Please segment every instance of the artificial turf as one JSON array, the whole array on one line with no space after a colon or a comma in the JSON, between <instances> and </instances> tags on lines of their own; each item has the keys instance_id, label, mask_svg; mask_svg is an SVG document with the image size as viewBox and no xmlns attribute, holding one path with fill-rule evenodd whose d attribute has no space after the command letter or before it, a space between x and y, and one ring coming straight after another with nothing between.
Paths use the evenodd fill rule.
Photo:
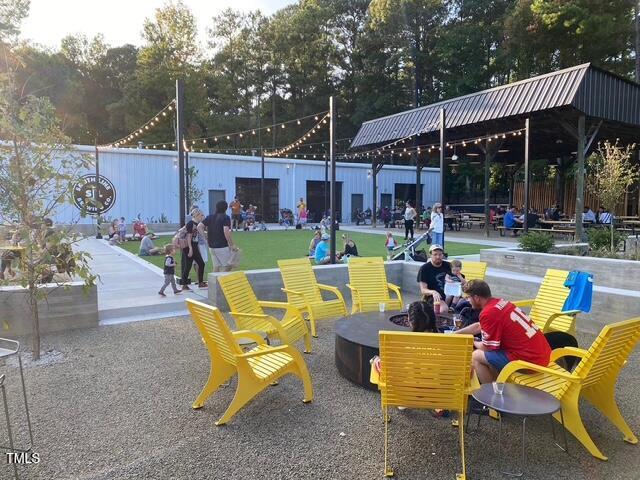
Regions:
<instances>
[{"instance_id":1,"label":"artificial turf","mask_svg":"<svg viewBox=\"0 0 640 480\"><path fill-rule=\"evenodd\" d=\"M314 232L308 230L291 230L285 231L279 231L232 232L234 242L241 248L241 262L238 270L249 270L271 268L277 268L277 260L307 256L309 244ZM385 235L353 232L339 231L337 243L340 251L343 243L340 237L344 234L348 235L357 244L358 252L361 256L380 256L386 258ZM451 256L478 254L481 249L491 247L479 244L467 244L452 242L446 242L446 251ZM139 250L139 242L129 241L120 246L128 251L137 254ZM172 236L159 236L154 240L155 246L162 246L171 242ZM154 256L152 257L141 257L157 266L162 267L164 256ZM181 271L179 267L181 254L178 252L175 256L178 267L175 272ZM212 265L210 257L207 263L206 273L212 272ZM402 243L404 237L394 236L398 242Z\"/></svg>"}]
</instances>

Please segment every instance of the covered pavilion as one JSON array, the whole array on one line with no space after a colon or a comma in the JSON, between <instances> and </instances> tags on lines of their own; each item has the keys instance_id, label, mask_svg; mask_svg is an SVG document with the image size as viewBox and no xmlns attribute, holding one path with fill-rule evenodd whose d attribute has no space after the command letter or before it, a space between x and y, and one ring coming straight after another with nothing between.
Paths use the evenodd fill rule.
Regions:
<instances>
[{"instance_id":1,"label":"covered pavilion","mask_svg":"<svg viewBox=\"0 0 640 480\"><path fill-rule=\"evenodd\" d=\"M488 236L490 165L496 162L510 167L524 163L524 206L529 210L530 160L545 159L555 165L576 161L576 171L584 172L586 156L603 140L619 141L624 144L640 143L640 85L587 63L558 71L364 122L351 144L350 158L371 162L372 166L375 212L377 208L376 175L386 163L408 163L416 166L417 173L416 204L420 205L419 171L429 162L439 157L441 194L444 203L446 169L452 162L484 159L485 227ZM582 213L584 204L584 175L576 175L576 219ZM582 238L582 226L579 221L576 225L576 239Z\"/></svg>"}]
</instances>

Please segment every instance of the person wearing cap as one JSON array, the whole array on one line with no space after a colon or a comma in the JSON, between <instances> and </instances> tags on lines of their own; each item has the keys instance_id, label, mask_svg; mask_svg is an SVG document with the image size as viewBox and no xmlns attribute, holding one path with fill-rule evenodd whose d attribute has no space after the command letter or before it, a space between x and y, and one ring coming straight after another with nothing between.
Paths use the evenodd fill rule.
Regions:
<instances>
[{"instance_id":1,"label":"person wearing cap","mask_svg":"<svg viewBox=\"0 0 640 480\"><path fill-rule=\"evenodd\" d=\"M331 236L327 233L323 233L320 240L315 249L315 261L317 265L328 264L330 263L329 240Z\"/></svg>"},{"instance_id":2,"label":"person wearing cap","mask_svg":"<svg viewBox=\"0 0 640 480\"><path fill-rule=\"evenodd\" d=\"M440 245L442 249L444 246L444 216L441 203L434 203L433 209L431 215L431 222L429 226L428 232L432 232L432 240L434 245Z\"/></svg>"},{"instance_id":3,"label":"person wearing cap","mask_svg":"<svg viewBox=\"0 0 640 480\"><path fill-rule=\"evenodd\" d=\"M445 298L444 290L446 282L446 276L451 274L451 266L449 262L444 260L444 251L442 246L438 244L434 244L429 248L430 257L430 261L426 262L420 269L418 273L417 280L419 284L421 293L428 296L432 296L435 304L442 302Z\"/></svg>"},{"instance_id":4,"label":"person wearing cap","mask_svg":"<svg viewBox=\"0 0 640 480\"><path fill-rule=\"evenodd\" d=\"M159 255L164 252L164 249L155 246L153 242L155 235L149 231L148 233L144 235L140 243L139 256L152 256Z\"/></svg>"}]
</instances>

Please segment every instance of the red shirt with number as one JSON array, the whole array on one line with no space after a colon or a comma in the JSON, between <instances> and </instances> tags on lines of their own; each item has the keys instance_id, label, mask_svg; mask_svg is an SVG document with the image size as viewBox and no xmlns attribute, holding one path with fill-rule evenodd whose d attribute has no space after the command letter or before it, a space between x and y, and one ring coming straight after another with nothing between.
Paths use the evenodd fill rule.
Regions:
<instances>
[{"instance_id":1,"label":"red shirt with number","mask_svg":"<svg viewBox=\"0 0 640 480\"><path fill-rule=\"evenodd\" d=\"M533 321L529 319L523 311L512 303L503 299L491 298L480 313L480 323L483 345L490 350L499 350L504 351L510 361L523 360L543 366L548 366L551 350L546 338Z\"/></svg>"}]
</instances>

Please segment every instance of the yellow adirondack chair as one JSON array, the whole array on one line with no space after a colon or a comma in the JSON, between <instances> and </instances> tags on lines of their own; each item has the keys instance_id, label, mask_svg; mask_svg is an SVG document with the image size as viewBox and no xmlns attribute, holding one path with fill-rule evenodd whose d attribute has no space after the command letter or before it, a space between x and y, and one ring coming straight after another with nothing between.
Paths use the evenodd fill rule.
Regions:
<instances>
[{"instance_id":1,"label":"yellow adirondack chair","mask_svg":"<svg viewBox=\"0 0 640 480\"><path fill-rule=\"evenodd\" d=\"M335 287L318 283L308 258L297 259L279 260L278 263L285 288L281 289L287 294L288 302L296 307L307 316L310 323L312 336L317 337L315 321L322 319L339 317L348 315L342 293ZM337 298L325 301L322 296L322 290L332 292Z\"/></svg>"},{"instance_id":2,"label":"yellow adirondack chair","mask_svg":"<svg viewBox=\"0 0 640 480\"><path fill-rule=\"evenodd\" d=\"M259 393L284 375L293 374L302 380L304 387L304 403L312 402L313 398L313 390L310 376L306 365L299 351L289 345L269 346L259 334L249 331L231 331L217 308L191 299L186 299L187 306L209 352L211 363L210 372L207 382L193 404L192 409L202 408L205 402L221 385L237 374L238 380L234 398L216 425L224 425L245 405ZM243 352L238 343L241 338L253 339L257 346L247 352Z\"/></svg>"},{"instance_id":3,"label":"yellow adirondack chair","mask_svg":"<svg viewBox=\"0 0 640 480\"><path fill-rule=\"evenodd\" d=\"M584 426L579 412L579 397L587 400L616 426L623 433L625 441L636 445L638 441L622 416L615 400L615 387L619 373L633 350L640 339L640 317L624 321L605 326L599 335L588 350L569 347L553 350L549 367L543 367L522 361L510 362L501 372L497 381L502 382L509 381L543 390L553 395L560 400L564 417L564 425L583 445L594 457L603 460L608 460L594 443ZM563 356L577 356L582 360L570 374L555 362ZM556 420L560 419L559 414L555 414Z\"/></svg>"},{"instance_id":4,"label":"yellow adirondack chair","mask_svg":"<svg viewBox=\"0 0 640 480\"><path fill-rule=\"evenodd\" d=\"M311 338L301 312L294 306L284 302L262 301L258 300L244 272L237 272L218 277L219 283L229 305L230 312L239 328L245 330L256 330L265 332L270 339L277 338L284 344L292 344L304 337L305 353L311 353ZM285 311L283 318L279 320L272 316L264 313L264 308L280 309Z\"/></svg>"},{"instance_id":5,"label":"yellow adirondack chair","mask_svg":"<svg viewBox=\"0 0 640 480\"><path fill-rule=\"evenodd\" d=\"M462 473L457 475L457 479L466 479L464 443L464 424L462 420L471 384L471 357L473 349L473 335L446 335L426 333L379 331L381 368L379 385L385 430L384 455L384 476L393 476L393 470L389 467L388 456L388 439L389 407L399 406L428 409L440 408L458 412Z\"/></svg>"},{"instance_id":6,"label":"yellow adirondack chair","mask_svg":"<svg viewBox=\"0 0 640 480\"><path fill-rule=\"evenodd\" d=\"M574 336L576 335L576 330L575 323L576 317L580 310L563 311L564 304L569 294L570 289L563 285L566 280L569 273L568 271L552 269L547 269L546 273L541 284L535 299L522 300L513 302L517 307L532 307L528 315L544 333L554 331L567 332Z\"/></svg>"},{"instance_id":7,"label":"yellow adirondack chair","mask_svg":"<svg viewBox=\"0 0 640 480\"><path fill-rule=\"evenodd\" d=\"M401 292L399 287L393 284L387 282L387 279L383 259L379 257L352 257L348 263L349 277L350 283L346 285L352 291L352 313L376 311L379 307L379 303L386 303L386 310L401 310L403 305ZM389 290L395 292L397 298L393 299L390 295Z\"/></svg>"},{"instance_id":8,"label":"yellow adirondack chair","mask_svg":"<svg viewBox=\"0 0 640 480\"><path fill-rule=\"evenodd\" d=\"M474 280L484 280L485 278L487 267L487 262L471 261L466 261L466 260L462 262L462 273L467 281Z\"/></svg>"}]
</instances>

